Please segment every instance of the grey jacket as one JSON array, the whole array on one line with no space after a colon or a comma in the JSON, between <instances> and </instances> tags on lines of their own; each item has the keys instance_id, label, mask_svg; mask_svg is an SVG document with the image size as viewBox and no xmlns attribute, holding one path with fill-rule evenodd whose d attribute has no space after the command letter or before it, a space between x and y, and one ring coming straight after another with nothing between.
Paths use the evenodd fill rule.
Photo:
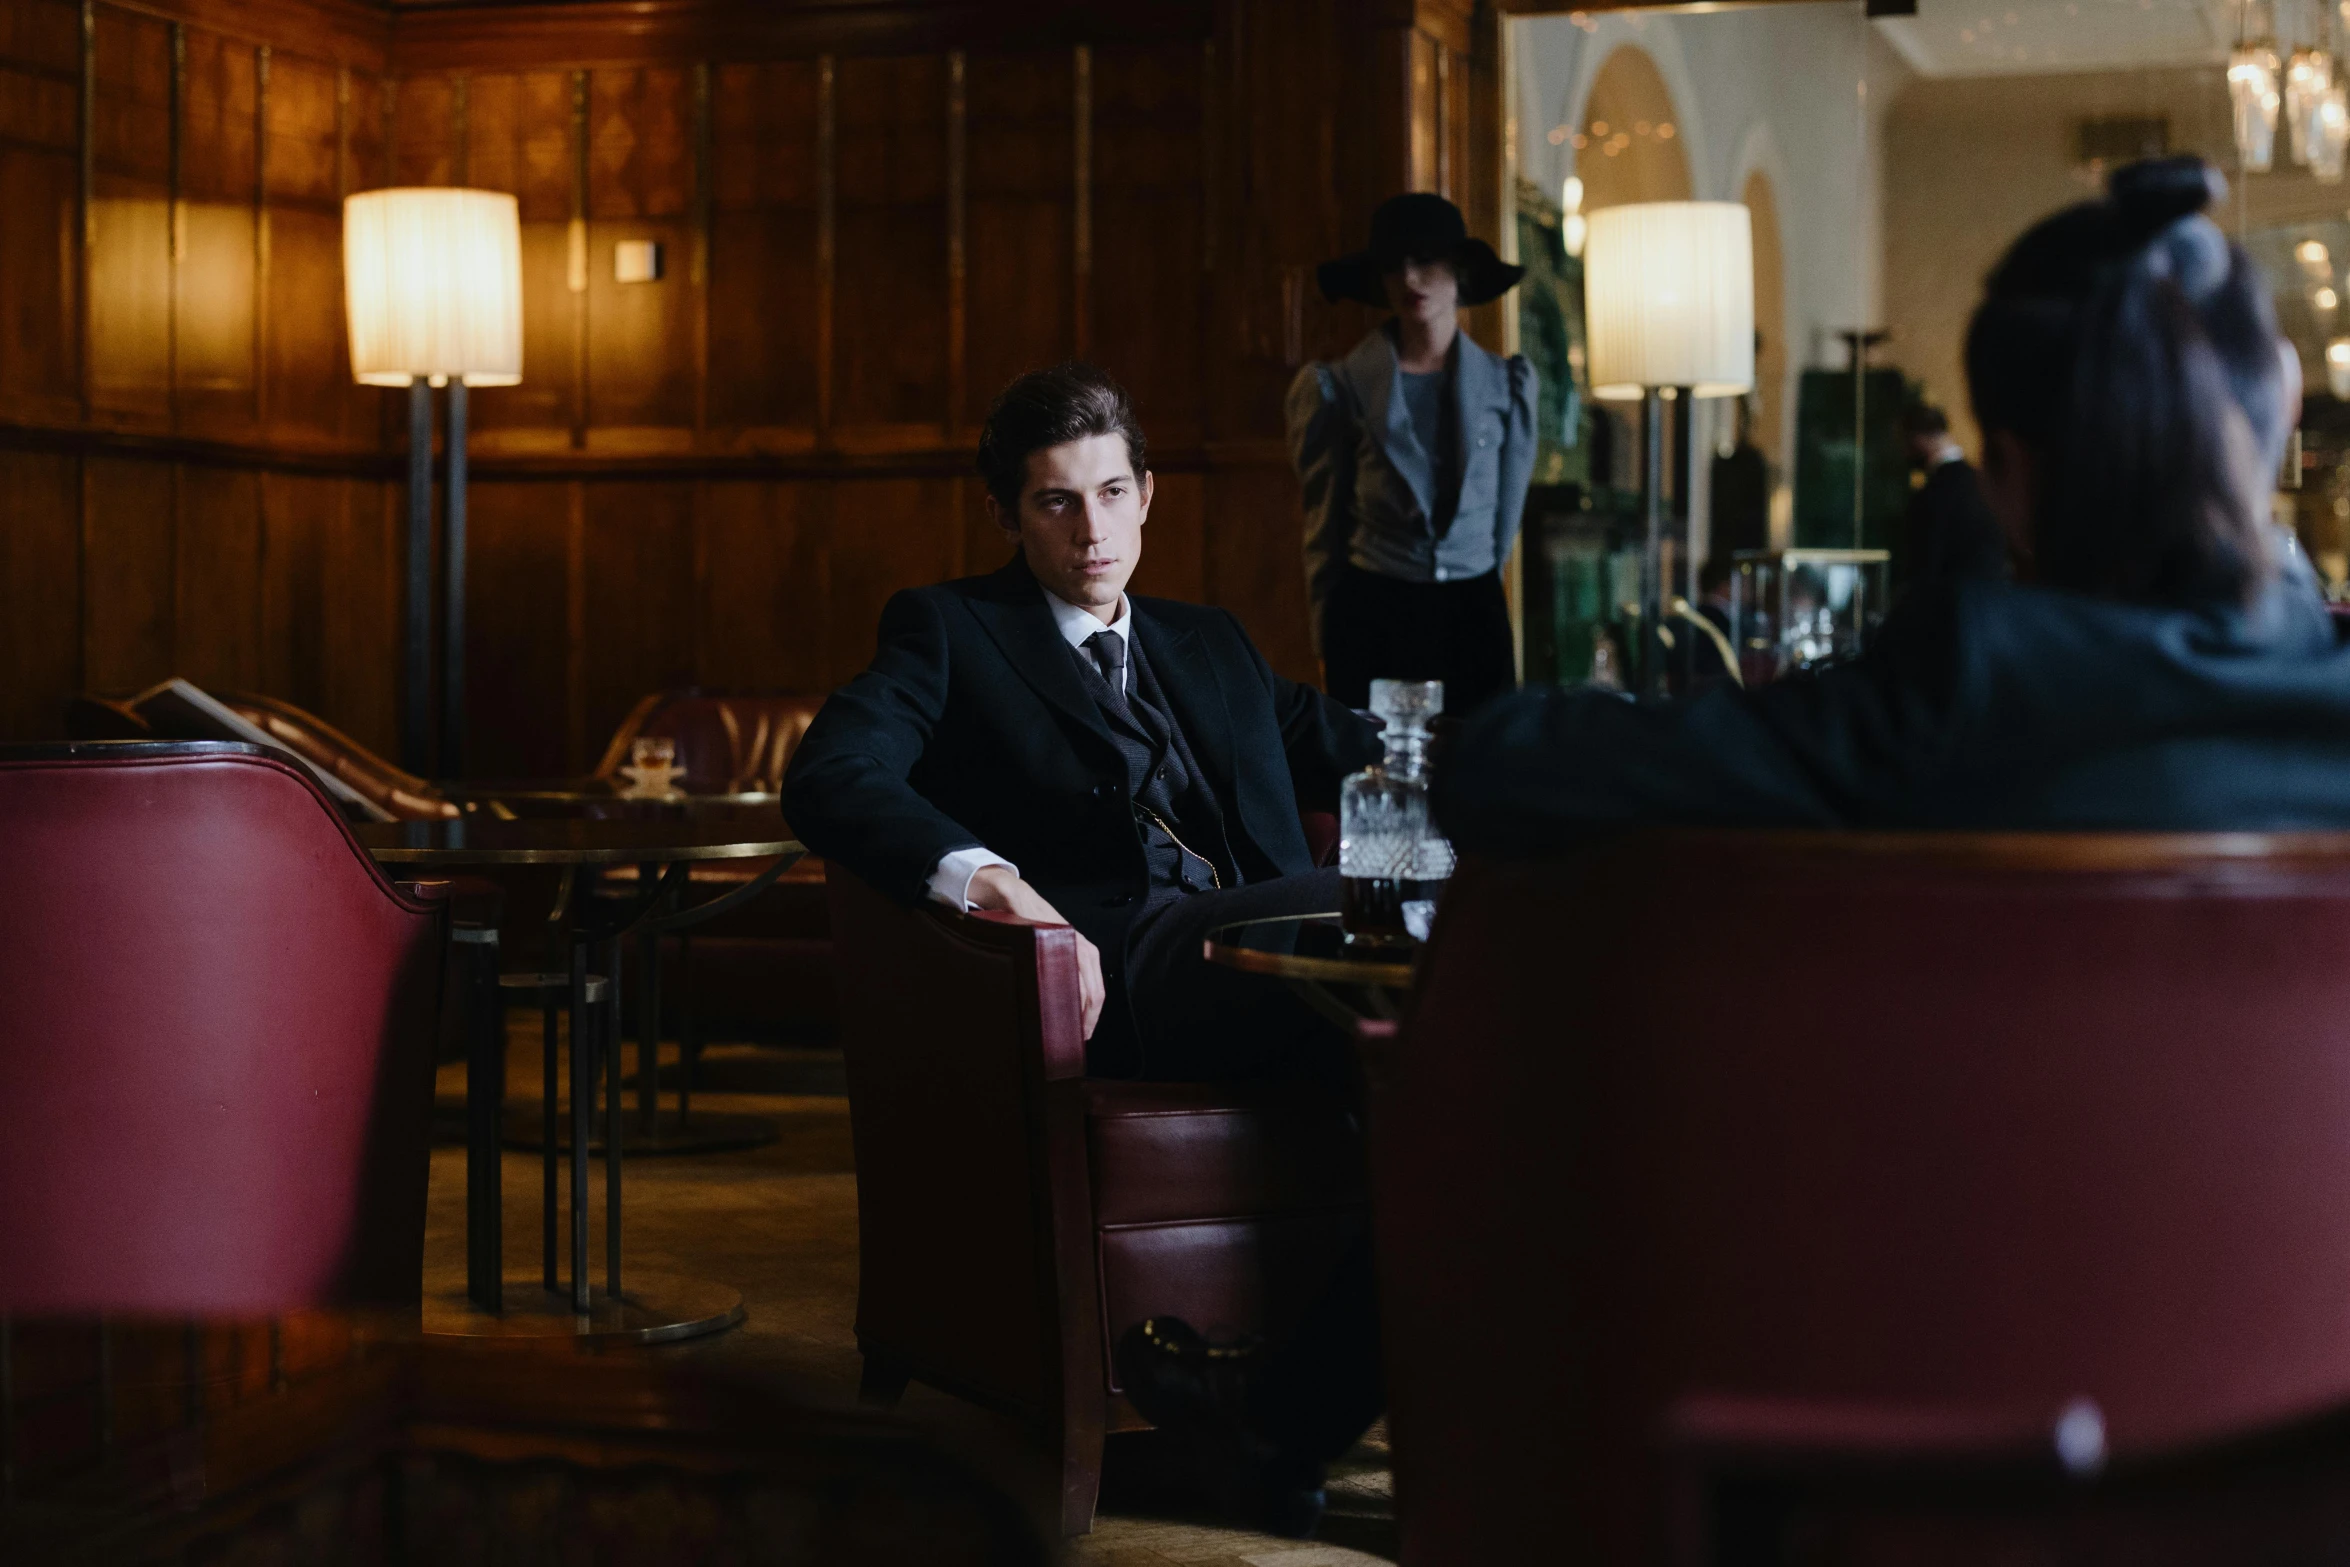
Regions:
<instances>
[{"instance_id":1,"label":"grey jacket","mask_svg":"<svg viewBox=\"0 0 2350 1567\"><path fill-rule=\"evenodd\" d=\"M1414 583L1460 580L1494 570L1506 561L1517 534L1535 455L1536 372L1522 355L1501 359L1462 333L1455 339L1455 470L1461 476L1458 502L1449 527L1439 536L1429 520L1438 509L1429 459L1417 439L1402 394L1391 322L1367 334L1342 361L1309 364L1296 376L1287 398L1288 444L1305 493L1304 556L1317 647L1329 588L1342 563Z\"/></svg>"}]
</instances>

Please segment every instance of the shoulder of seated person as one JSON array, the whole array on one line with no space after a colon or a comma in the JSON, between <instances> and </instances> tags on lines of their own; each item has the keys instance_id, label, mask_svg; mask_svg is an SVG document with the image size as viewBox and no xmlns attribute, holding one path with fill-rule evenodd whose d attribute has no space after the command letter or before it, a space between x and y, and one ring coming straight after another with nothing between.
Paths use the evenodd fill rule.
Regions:
<instances>
[{"instance_id":1,"label":"shoulder of seated person","mask_svg":"<svg viewBox=\"0 0 2350 1567\"><path fill-rule=\"evenodd\" d=\"M1218 627L1228 622L1227 612L1217 607L1185 601L1130 594L1129 601L1135 613L1181 629Z\"/></svg>"}]
</instances>

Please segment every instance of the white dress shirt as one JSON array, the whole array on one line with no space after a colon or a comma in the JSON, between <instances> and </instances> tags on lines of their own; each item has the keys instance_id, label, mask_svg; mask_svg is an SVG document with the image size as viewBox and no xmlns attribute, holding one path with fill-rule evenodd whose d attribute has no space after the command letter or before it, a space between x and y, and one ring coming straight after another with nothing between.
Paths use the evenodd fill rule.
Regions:
<instances>
[{"instance_id":1,"label":"white dress shirt","mask_svg":"<svg viewBox=\"0 0 2350 1567\"><path fill-rule=\"evenodd\" d=\"M1017 866L983 846L954 851L942 857L928 879L928 895L934 900L962 912L974 907L968 899L970 885L979 870L999 864L1018 876ZM1125 644L1131 644L1131 602L1122 594L1116 619L1107 625L1091 611L1070 603L1047 591L1045 596L1059 632L1070 646L1089 657L1084 645L1094 634L1107 630ZM1125 691L1132 691L1131 658L1120 660Z\"/></svg>"}]
</instances>

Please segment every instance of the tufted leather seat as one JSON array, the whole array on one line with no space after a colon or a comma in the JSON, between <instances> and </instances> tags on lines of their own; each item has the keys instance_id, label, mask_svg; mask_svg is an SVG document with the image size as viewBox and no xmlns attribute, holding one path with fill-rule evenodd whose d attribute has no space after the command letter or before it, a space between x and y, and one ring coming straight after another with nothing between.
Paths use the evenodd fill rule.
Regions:
<instances>
[{"instance_id":1,"label":"tufted leather seat","mask_svg":"<svg viewBox=\"0 0 2350 1567\"><path fill-rule=\"evenodd\" d=\"M219 694L223 703L303 758L338 778L396 820L452 819L464 813L429 781L404 772L322 719L289 702L259 694L231 692Z\"/></svg>"},{"instance_id":2,"label":"tufted leather seat","mask_svg":"<svg viewBox=\"0 0 2350 1567\"><path fill-rule=\"evenodd\" d=\"M1295 1322L1365 1221L1361 1143L1345 1106L1300 1084L1121 1083L1084 1078L1073 931L1003 916L901 908L835 865L829 875L859 1196L860 1290L856 1327L870 1396L893 1399L910 1376L1009 1411L1035 1425L1062 1458L1062 1527L1072 1535L1091 1528L1105 1431L1141 1427L1115 1383L1109 1350L1128 1327L1155 1311L1181 1314L1198 1325L1279 1336Z\"/></svg>"},{"instance_id":3,"label":"tufted leather seat","mask_svg":"<svg viewBox=\"0 0 2350 1567\"><path fill-rule=\"evenodd\" d=\"M618 727L594 773L601 778L618 778L638 737L668 738L674 742L685 788L694 793L778 793L790 758L823 703L823 696L781 692L751 693L708 692L689 687L651 693L642 699Z\"/></svg>"},{"instance_id":4,"label":"tufted leather seat","mask_svg":"<svg viewBox=\"0 0 2350 1567\"><path fill-rule=\"evenodd\" d=\"M1572 1538L1592 1561L2137 1562L2323 1561L2339 1556L2350 1456L2350 836L1686 834L1636 835L1557 863L1464 865L1449 888L1393 1071L1372 1106L1380 1270L1404 1563L1419 1567L1551 1559Z\"/></svg>"},{"instance_id":5,"label":"tufted leather seat","mask_svg":"<svg viewBox=\"0 0 2350 1567\"><path fill-rule=\"evenodd\" d=\"M769 891L749 905L694 930L689 945L695 1031L758 1035L831 1034L835 1017L823 863L811 856L792 866ZM684 687L645 696L615 731L595 776L618 780L636 738L672 738L683 773L679 786L692 794L777 793L790 758L824 700L819 694L708 692ZM695 864L689 873L704 897L756 877L769 862L728 860ZM664 998L677 999L677 948L669 943L664 956ZM634 867L620 867L607 879L622 886L634 881Z\"/></svg>"},{"instance_id":6,"label":"tufted leather seat","mask_svg":"<svg viewBox=\"0 0 2350 1567\"><path fill-rule=\"evenodd\" d=\"M421 1291L433 1039L447 929L438 897L395 889L360 848L313 779L253 745L131 743L0 747L0 814L12 878L0 925L0 1102L11 1106L11 1129L0 1141L0 1312L259 1315L348 1301L416 1301Z\"/></svg>"}]
</instances>

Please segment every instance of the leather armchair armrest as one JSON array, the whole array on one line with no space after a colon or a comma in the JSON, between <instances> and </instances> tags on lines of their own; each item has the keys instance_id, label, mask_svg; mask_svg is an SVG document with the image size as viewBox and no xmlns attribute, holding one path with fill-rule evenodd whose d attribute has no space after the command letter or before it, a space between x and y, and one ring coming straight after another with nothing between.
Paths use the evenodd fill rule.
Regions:
<instances>
[{"instance_id":1,"label":"leather armchair armrest","mask_svg":"<svg viewBox=\"0 0 2350 1567\"><path fill-rule=\"evenodd\" d=\"M984 910L960 913L940 907L923 911L947 925L963 938L990 946L1032 946L1037 980L1036 994L1044 1080L1057 1081L1084 1077L1086 1064L1075 930L1069 926L1038 923L1004 911Z\"/></svg>"}]
</instances>

